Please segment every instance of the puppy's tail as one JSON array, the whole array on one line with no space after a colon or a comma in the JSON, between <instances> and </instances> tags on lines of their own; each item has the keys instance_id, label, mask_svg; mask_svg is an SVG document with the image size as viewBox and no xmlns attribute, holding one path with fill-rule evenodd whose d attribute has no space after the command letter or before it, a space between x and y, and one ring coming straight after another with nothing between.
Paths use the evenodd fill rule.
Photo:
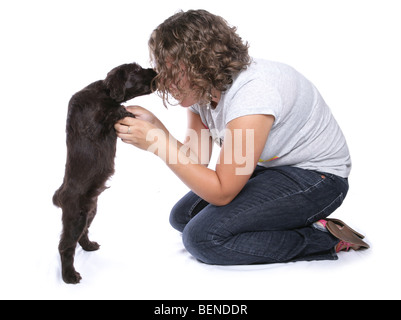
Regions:
<instances>
[{"instance_id":1,"label":"puppy's tail","mask_svg":"<svg viewBox=\"0 0 401 320\"><path fill-rule=\"evenodd\" d=\"M53 204L58 207L61 208L62 205L60 197L60 193L62 189L63 186L62 186L54 193L53 198Z\"/></svg>"}]
</instances>

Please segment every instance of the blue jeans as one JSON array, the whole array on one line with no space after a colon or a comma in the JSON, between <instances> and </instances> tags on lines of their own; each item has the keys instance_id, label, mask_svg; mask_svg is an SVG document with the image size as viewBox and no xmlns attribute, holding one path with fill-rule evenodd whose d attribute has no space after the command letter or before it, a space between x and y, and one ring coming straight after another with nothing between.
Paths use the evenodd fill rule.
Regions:
<instances>
[{"instance_id":1,"label":"blue jeans","mask_svg":"<svg viewBox=\"0 0 401 320\"><path fill-rule=\"evenodd\" d=\"M314 222L327 217L341 205L348 191L348 180L335 175L306 170L288 166L268 168L258 166L250 179L238 196L228 205L219 207L209 204L191 191L172 208L170 219L171 226L183 233L183 242L186 249L197 259L207 264L224 265L241 265L320 260L337 260L334 248L339 241L328 232L315 226Z\"/></svg>"}]
</instances>

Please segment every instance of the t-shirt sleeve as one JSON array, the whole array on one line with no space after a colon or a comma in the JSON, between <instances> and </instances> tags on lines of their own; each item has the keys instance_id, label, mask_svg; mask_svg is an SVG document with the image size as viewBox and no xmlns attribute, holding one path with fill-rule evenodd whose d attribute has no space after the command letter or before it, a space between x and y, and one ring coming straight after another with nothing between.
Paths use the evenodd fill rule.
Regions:
<instances>
[{"instance_id":1,"label":"t-shirt sleeve","mask_svg":"<svg viewBox=\"0 0 401 320\"><path fill-rule=\"evenodd\" d=\"M236 90L230 101L225 118L226 125L231 121L242 116L259 114L268 115L273 115L275 118L275 125L280 121L280 112L282 109L282 100L278 91L277 88L271 86L260 78L257 77L248 81Z\"/></svg>"},{"instance_id":2,"label":"t-shirt sleeve","mask_svg":"<svg viewBox=\"0 0 401 320\"><path fill-rule=\"evenodd\" d=\"M196 104L192 106L188 109L191 111L196 114L200 115L199 106L200 105Z\"/></svg>"}]
</instances>

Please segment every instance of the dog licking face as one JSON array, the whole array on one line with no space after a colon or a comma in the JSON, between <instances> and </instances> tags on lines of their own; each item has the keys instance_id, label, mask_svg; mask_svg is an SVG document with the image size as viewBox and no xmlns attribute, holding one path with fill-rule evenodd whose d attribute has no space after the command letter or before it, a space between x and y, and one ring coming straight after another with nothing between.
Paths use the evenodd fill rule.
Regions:
<instances>
[{"instance_id":1,"label":"dog licking face","mask_svg":"<svg viewBox=\"0 0 401 320\"><path fill-rule=\"evenodd\" d=\"M109 72L104 82L106 86L110 91L110 97L117 102L124 102L132 99L136 97L148 94L151 92L151 83L157 74L151 69L142 69L139 65L132 63L134 64L126 64L115 68Z\"/></svg>"},{"instance_id":2,"label":"dog licking face","mask_svg":"<svg viewBox=\"0 0 401 320\"><path fill-rule=\"evenodd\" d=\"M122 65L110 71L105 79L94 82L72 96L68 108L67 126L66 130L67 138L67 158L63 183L53 196L53 203L62 209L62 215L63 229L59 246L62 265L62 276L65 283L78 284L82 278L74 267L74 258L77 242L86 251L94 251L99 249L99 244L88 239L88 230L96 214L98 196L106 189L105 185L110 176L114 174L114 164L117 136L114 129L114 124L125 117L135 117L120 104L139 96L150 94L153 80L157 75L153 69L144 69L135 63Z\"/></svg>"}]
</instances>

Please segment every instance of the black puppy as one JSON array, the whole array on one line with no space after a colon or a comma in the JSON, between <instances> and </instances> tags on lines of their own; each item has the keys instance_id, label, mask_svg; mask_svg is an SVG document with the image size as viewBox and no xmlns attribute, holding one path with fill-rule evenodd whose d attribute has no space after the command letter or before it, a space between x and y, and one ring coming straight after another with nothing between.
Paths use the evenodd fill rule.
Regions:
<instances>
[{"instance_id":1,"label":"black puppy","mask_svg":"<svg viewBox=\"0 0 401 320\"><path fill-rule=\"evenodd\" d=\"M119 66L108 73L106 79L95 82L73 95L69 103L66 133L67 133L67 157L65 173L63 184L55 193L53 197L53 203L62 209L63 230L59 246L62 265L62 277L65 282L74 284L79 283L82 278L73 266L75 251L78 242L85 251L94 251L99 249L99 245L95 242L91 242L88 237L88 230L96 214L98 196L106 189L105 185L107 181L114 172L114 162L117 137L113 126L117 121L126 117L135 117L120 104L135 97L152 93L151 84L156 75L153 69L144 69L133 63Z\"/></svg>"}]
</instances>

